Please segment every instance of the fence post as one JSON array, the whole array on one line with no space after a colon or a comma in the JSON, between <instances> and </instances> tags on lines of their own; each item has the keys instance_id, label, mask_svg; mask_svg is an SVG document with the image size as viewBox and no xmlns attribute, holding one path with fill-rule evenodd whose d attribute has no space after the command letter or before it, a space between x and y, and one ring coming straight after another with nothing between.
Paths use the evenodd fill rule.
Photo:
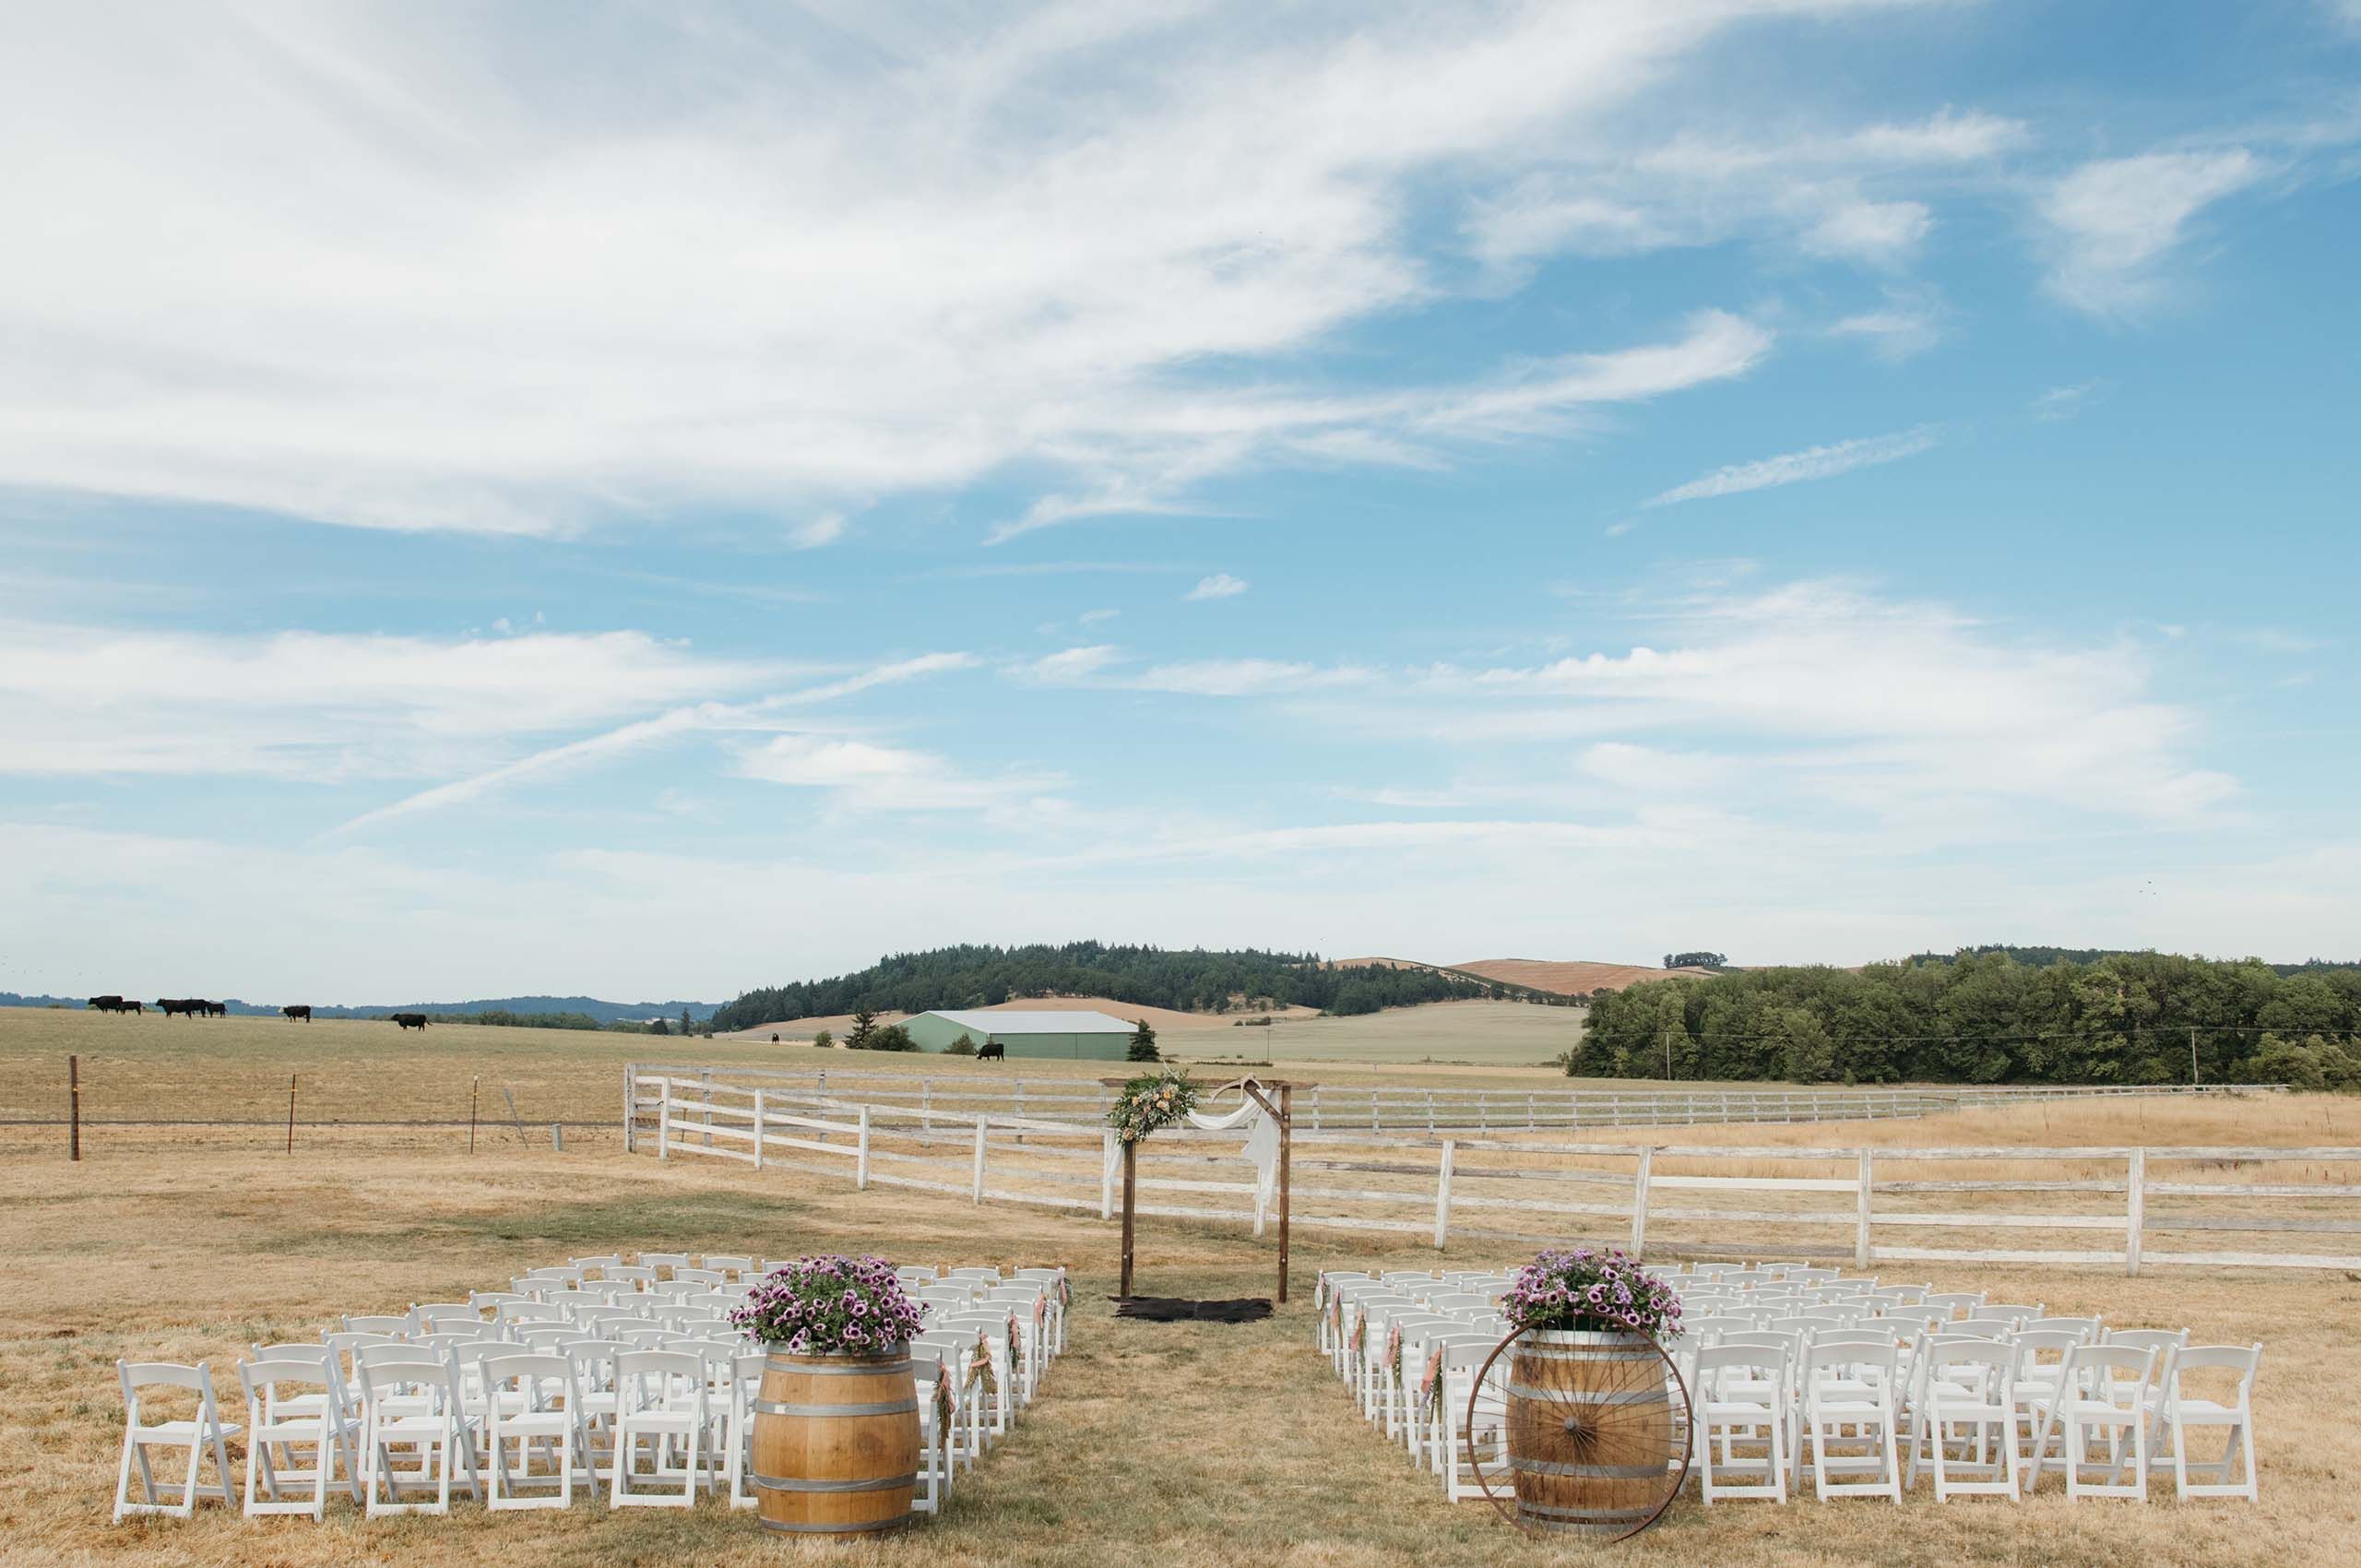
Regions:
<instances>
[{"instance_id":1,"label":"fence post","mask_svg":"<svg viewBox=\"0 0 2361 1568\"><path fill-rule=\"evenodd\" d=\"M1101 1220L1112 1218L1114 1198L1116 1155L1116 1133L1110 1128L1102 1133Z\"/></svg>"},{"instance_id":2,"label":"fence post","mask_svg":"<svg viewBox=\"0 0 2361 1568\"><path fill-rule=\"evenodd\" d=\"M2135 1146L2129 1157L2127 1190L2126 1261L2128 1276L2136 1277L2140 1274L2144 1220L2145 1147Z\"/></svg>"},{"instance_id":3,"label":"fence post","mask_svg":"<svg viewBox=\"0 0 2361 1568\"><path fill-rule=\"evenodd\" d=\"M765 1138L766 1128L765 1090L758 1087L753 1091L753 1165L758 1171L765 1166Z\"/></svg>"},{"instance_id":4,"label":"fence post","mask_svg":"<svg viewBox=\"0 0 2361 1568\"><path fill-rule=\"evenodd\" d=\"M1426 1092L1426 1111L1427 1130L1430 1136L1436 1132L1433 1089L1430 1088Z\"/></svg>"},{"instance_id":5,"label":"fence post","mask_svg":"<svg viewBox=\"0 0 2361 1568\"><path fill-rule=\"evenodd\" d=\"M713 1083L711 1068L706 1068L700 1073L703 1105L701 1120L705 1126L704 1145L708 1149L713 1146L712 1127L713 1096Z\"/></svg>"},{"instance_id":6,"label":"fence post","mask_svg":"<svg viewBox=\"0 0 2361 1568\"><path fill-rule=\"evenodd\" d=\"M78 1069L78 1054L69 1054L69 1160L78 1162L80 1156L80 1097Z\"/></svg>"},{"instance_id":7,"label":"fence post","mask_svg":"<svg viewBox=\"0 0 2361 1568\"><path fill-rule=\"evenodd\" d=\"M921 1144L931 1145L931 1078L921 1080Z\"/></svg>"},{"instance_id":8,"label":"fence post","mask_svg":"<svg viewBox=\"0 0 2361 1568\"><path fill-rule=\"evenodd\" d=\"M864 1102L859 1109L859 1137L856 1170L856 1189L865 1191L869 1183L871 1140L871 1106Z\"/></svg>"},{"instance_id":9,"label":"fence post","mask_svg":"<svg viewBox=\"0 0 2361 1568\"><path fill-rule=\"evenodd\" d=\"M1442 1145L1437 1191L1434 1221L1434 1245L1439 1250L1443 1248L1446 1241L1450 1204L1450 1194L1454 1160L1454 1141L1446 1139Z\"/></svg>"},{"instance_id":10,"label":"fence post","mask_svg":"<svg viewBox=\"0 0 2361 1568\"><path fill-rule=\"evenodd\" d=\"M1529 1094L1527 1098L1527 1110L1528 1113L1527 1131L1535 1131L1537 1126L1537 1095Z\"/></svg>"},{"instance_id":11,"label":"fence post","mask_svg":"<svg viewBox=\"0 0 2361 1568\"><path fill-rule=\"evenodd\" d=\"M661 1088L659 1100L658 1160L669 1160L671 1121L671 1082L668 1075L660 1079Z\"/></svg>"},{"instance_id":12,"label":"fence post","mask_svg":"<svg viewBox=\"0 0 2361 1568\"><path fill-rule=\"evenodd\" d=\"M1652 1165L1653 1146L1644 1145L1640 1148L1632 1206L1631 1251L1635 1258L1643 1254L1644 1245Z\"/></svg>"},{"instance_id":13,"label":"fence post","mask_svg":"<svg viewBox=\"0 0 2361 1568\"><path fill-rule=\"evenodd\" d=\"M1873 1257L1871 1228L1873 1177L1873 1151L1864 1146L1858 1152L1858 1178L1855 1245L1855 1267L1865 1270L1869 1267Z\"/></svg>"},{"instance_id":14,"label":"fence post","mask_svg":"<svg viewBox=\"0 0 2361 1568\"><path fill-rule=\"evenodd\" d=\"M553 1152L563 1153L563 1123L552 1123L551 1126Z\"/></svg>"},{"instance_id":15,"label":"fence post","mask_svg":"<svg viewBox=\"0 0 2361 1568\"><path fill-rule=\"evenodd\" d=\"M623 1146L625 1154L635 1153L635 1063L624 1064Z\"/></svg>"},{"instance_id":16,"label":"fence post","mask_svg":"<svg viewBox=\"0 0 2361 1568\"><path fill-rule=\"evenodd\" d=\"M971 1201L979 1205L983 1198L985 1186L987 1150L987 1120L984 1114L979 1112L975 1124L973 1152L973 1169L971 1187Z\"/></svg>"},{"instance_id":17,"label":"fence post","mask_svg":"<svg viewBox=\"0 0 2361 1568\"><path fill-rule=\"evenodd\" d=\"M1311 1099L1311 1121L1312 1130L1317 1133L1321 1128L1320 1101L1320 1087L1316 1084L1312 1089Z\"/></svg>"}]
</instances>

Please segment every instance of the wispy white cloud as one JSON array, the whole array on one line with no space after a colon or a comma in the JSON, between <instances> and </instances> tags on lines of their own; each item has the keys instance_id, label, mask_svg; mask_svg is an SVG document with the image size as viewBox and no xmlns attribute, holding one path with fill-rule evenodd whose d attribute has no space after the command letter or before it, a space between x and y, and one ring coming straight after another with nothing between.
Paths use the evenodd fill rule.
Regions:
<instances>
[{"instance_id":1,"label":"wispy white cloud","mask_svg":"<svg viewBox=\"0 0 2361 1568\"><path fill-rule=\"evenodd\" d=\"M789 542L796 549L811 549L822 547L840 540L846 533L847 520L842 513L831 511L789 529Z\"/></svg>"},{"instance_id":2,"label":"wispy white cloud","mask_svg":"<svg viewBox=\"0 0 2361 1568\"><path fill-rule=\"evenodd\" d=\"M470 802L519 783L563 775L694 731L738 731L782 728L784 712L939 673L973 667L978 661L969 654L949 653L926 655L880 665L834 681L772 695L749 704L705 703L683 707L512 760L494 767L418 792L351 818L332 831L337 834L351 833L402 818Z\"/></svg>"},{"instance_id":3,"label":"wispy white cloud","mask_svg":"<svg viewBox=\"0 0 2361 1568\"><path fill-rule=\"evenodd\" d=\"M810 664L711 658L635 631L442 638L293 631L256 637L0 621L0 773L101 776L113 774L252 775L324 782L358 778L416 778L481 762L515 737L546 735L748 690L813 671Z\"/></svg>"},{"instance_id":4,"label":"wispy white cloud","mask_svg":"<svg viewBox=\"0 0 2361 1568\"><path fill-rule=\"evenodd\" d=\"M982 8L916 23L896 7L754 7L692 3L600 8L554 48L536 17L498 7L418 20L395 4L172 9L128 34L102 6L18 6L0 26L13 112L0 126L0 157L23 210L72 215L13 254L0 308L0 483L239 505L372 528L551 535L707 507L794 517L807 544L876 499L1017 474L1048 493L1031 523L1187 506L1196 480L1246 464L1435 460L1438 434L1499 428L1417 388L1391 418L1315 412L1332 387L1264 398L1273 365L1358 323L1436 301L1454 284L1406 218L1446 170L1484 197L1576 148L1650 145L1622 128L1634 103L1687 123L1691 62L1737 28L1846 18L1857 0L1748 0L1711 6L1613 0L1572 8L1482 0L1453 14L1240 10L1247 27L1157 8ZM1892 250L1916 224L1843 165L1794 221L1829 243ZM1930 128L1857 132L1844 160L1946 160L2006 138L1997 125L1957 114ZM1510 421L1526 426L1556 398L1544 374ZM172 235L172 266L150 266L157 233ZM1355 386L1402 387L1382 366Z\"/></svg>"},{"instance_id":5,"label":"wispy white cloud","mask_svg":"<svg viewBox=\"0 0 2361 1568\"><path fill-rule=\"evenodd\" d=\"M2167 290L2162 261L2186 239L2189 223L2202 208L2258 182L2267 172L2264 162L2242 147L2211 150L2155 152L2085 163L2054 183L2039 205L2040 215L2050 230L2057 256L2047 281L2053 293L2080 309L2101 315L2131 315L2160 301Z\"/></svg>"},{"instance_id":6,"label":"wispy white cloud","mask_svg":"<svg viewBox=\"0 0 2361 1568\"><path fill-rule=\"evenodd\" d=\"M1940 440L1940 431L1929 425L1885 435L1853 439L1725 467L1655 495L1642 505L1650 508L1835 477L1857 469L1896 461L1931 449Z\"/></svg>"},{"instance_id":7,"label":"wispy white cloud","mask_svg":"<svg viewBox=\"0 0 2361 1568\"><path fill-rule=\"evenodd\" d=\"M2028 410L2035 419L2051 422L2064 422L2079 416L2105 389L2105 382L2094 379L2047 389L2029 401Z\"/></svg>"},{"instance_id":8,"label":"wispy white cloud","mask_svg":"<svg viewBox=\"0 0 2361 1568\"><path fill-rule=\"evenodd\" d=\"M1231 598L1245 593L1251 586L1246 581L1226 573L1218 573L1201 578L1184 597L1186 600L1193 601Z\"/></svg>"},{"instance_id":9,"label":"wispy white cloud","mask_svg":"<svg viewBox=\"0 0 2361 1568\"><path fill-rule=\"evenodd\" d=\"M943 755L856 738L788 732L741 751L735 767L742 777L782 785L829 791L834 808L849 813L983 811L1052 790L1065 781L1062 775L1048 772L1022 772L989 778L971 775Z\"/></svg>"},{"instance_id":10,"label":"wispy white cloud","mask_svg":"<svg viewBox=\"0 0 2361 1568\"><path fill-rule=\"evenodd\" d=\"M1888 289L1883 304L1841 317L1829 330L1834 336L1864 339L1880 357L1896 362L1909 359L1932 348L1942 339L1950 314L1936 291L1921 288L1910 290Z\"/></svg>"}]
</instances>

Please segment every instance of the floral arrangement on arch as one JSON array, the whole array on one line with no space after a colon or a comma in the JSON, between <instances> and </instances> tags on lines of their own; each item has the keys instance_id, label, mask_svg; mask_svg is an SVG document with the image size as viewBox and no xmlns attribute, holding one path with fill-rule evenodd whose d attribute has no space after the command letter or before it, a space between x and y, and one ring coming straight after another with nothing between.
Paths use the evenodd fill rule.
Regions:
<instances>
[{"instance_id":1,"label":"floral arrangement on arch","mask_svg":"<svg viewBox=\"0 0 2361 1568\"><path fill-rule=\"evenodd\" d=\"M1520 1329L1608 1333L1636 1333L1661 1339L1680 1335L1681 1301L1674 1287L1619 1249L1580 1248L1546 1250L1516 1273L1501 1307L1508 1323Z\"/></svg>"},{"instance_id":2,"label":"floral arrangement on arch","mask_svg":"<svg viewBox=\"0 0 2361 1568\"><path fill-rule=\"evenodd\" d=\"M1124 1144L1136 1143L1154 1132L1180 1123L1196 1105L1199 1090L1183 1067L1169 1067L1159 1073L1139 1075L1123 1084L1105 1119Z\"/></svg>"},{"instance_id":3,"label":"floral arrangement on arch","mask_svg":"<svg viewBox=\"0 0 2361 1568\"><path fill-rule=\"evenodd\" d=\"M889 1261L872 1256L855 1259L839 1255L807 1256L765 1276L729 1317L732 1324L754 1338L794 1354L877 1356L892 1354L920 1331L926 1306L908 1298Z\"/></svg>"}]
</instances>

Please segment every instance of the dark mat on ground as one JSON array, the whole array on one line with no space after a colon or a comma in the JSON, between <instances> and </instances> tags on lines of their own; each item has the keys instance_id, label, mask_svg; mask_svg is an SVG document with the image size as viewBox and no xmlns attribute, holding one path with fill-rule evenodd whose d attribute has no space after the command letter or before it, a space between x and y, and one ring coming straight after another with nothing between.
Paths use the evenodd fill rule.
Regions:
<instances>
[{"instance_id":1,"label":"dark mat on ground","mask_svg":"<svg viewBox=\"0 0 2361 1568\"><path fill-rule=\"evenodd\" d=\"M1268 1299L1239 1299L1217 1301L1202 1301L1180 1298L1133 1297L1129 1299L1117 1298L1117 1316L1159 1322L1191 1321L1229 1323L1246 1323L1270 1318L1274 1308Z\"/></svg>"}]
</instances>

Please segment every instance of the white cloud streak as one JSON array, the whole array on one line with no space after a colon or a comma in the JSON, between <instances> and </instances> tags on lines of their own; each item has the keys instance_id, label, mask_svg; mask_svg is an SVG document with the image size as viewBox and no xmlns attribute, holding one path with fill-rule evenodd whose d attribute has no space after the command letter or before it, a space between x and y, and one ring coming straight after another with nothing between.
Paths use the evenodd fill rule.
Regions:
<instances>
[{"instance_id":1,"label":"white cloud streak","mask_svg":"<svg viewBox=\"0 0 2361 1568\"><path fill-rule=\"evenodd\" d=\"M1891 434L1848 440L1725 467L1655 495L1642 505L1651 508L1831 478L1862 468L1893 462L1928 451L1940 442L1940 432L1930 425Z\"/></svg>"},{"instance_id":2,"label":"white cloud streak","mask_svg":"<svg viewBox=\"0 0 2361 1568\"><path fill-rule=\"evenodd\" d=\"M1202 577L1183 597L1185 600L1197 601L1232 598L1247 592L1250 584L1225 572Z\"/></svg>"},{"instance_id":3,"label":"white cloud streak","mask_svg":"<svg viewBox=\"0 0 2361 1568\"><path fill-rule=\"evenodd\" d=\"M2186 239L2189 223L2202 208L2256 183L2267 172L2261 160L2241 147L2216 150L2159 152L2087 162L2055 183L2040 203L2040 215L2050 230L2058 256L2047 279L2049 290L2071 305L2097 315L2132 315L2164 299L2168 284L2161 264Z\"/></svg>"}]
</instances>

